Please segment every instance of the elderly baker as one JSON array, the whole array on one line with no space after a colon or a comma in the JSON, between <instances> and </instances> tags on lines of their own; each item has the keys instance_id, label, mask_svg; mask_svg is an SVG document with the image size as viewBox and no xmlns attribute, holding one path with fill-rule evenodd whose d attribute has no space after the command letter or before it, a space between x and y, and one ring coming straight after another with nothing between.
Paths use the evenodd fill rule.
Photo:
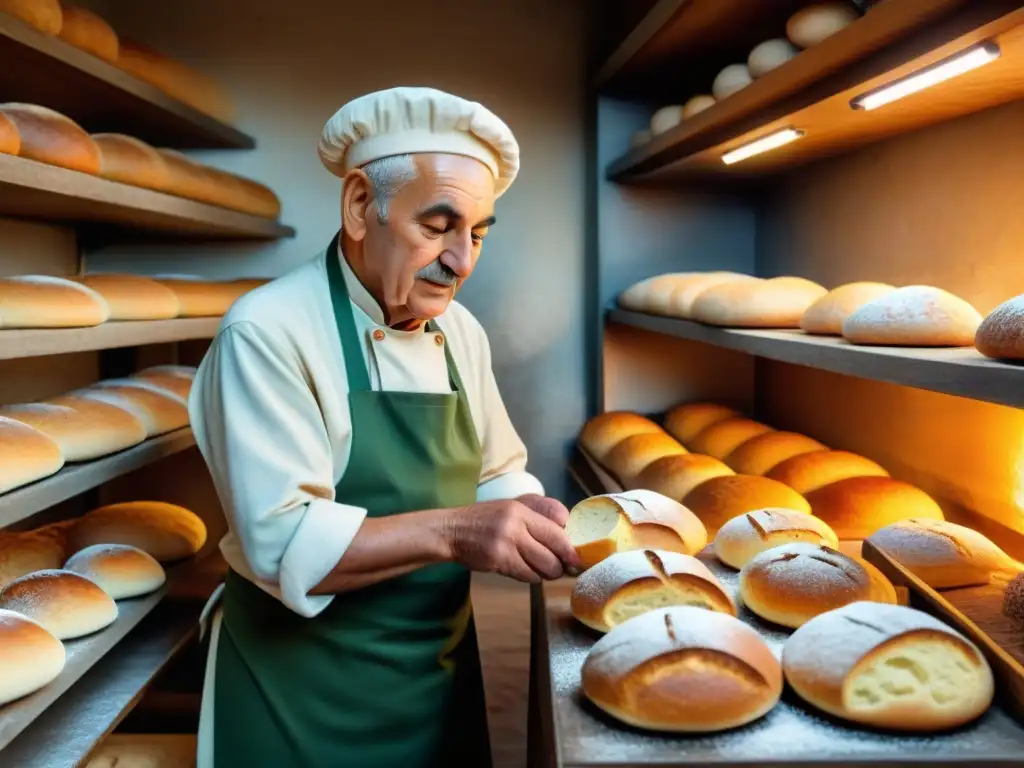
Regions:
<instances>
[{"instance_id":1,"label":"elderly baker","mask_svg":"<svg viewBox=\"0 0 1024 768\"><path fill-rule=\"evenodd\" d=\"M482 680L470 601L470 572L492 571L527 582L554 579L579 562L563 528L568 513L526 469L526 450L507 416L492 370L488 339L476 319L452 298L475 267L494 217L494 201L511 185L518 169L518 146L507 125L483 106L433 89L397 88L359 97L334 114L323 130L318 153L327 169L343 179L340 231L318 256L236 302L196 375L190 402L193 427L230 525L221 547L230 569L215 607L200 726L199 768L225 768L407 768L490 764Z\"/></svg>"}]
</instances>

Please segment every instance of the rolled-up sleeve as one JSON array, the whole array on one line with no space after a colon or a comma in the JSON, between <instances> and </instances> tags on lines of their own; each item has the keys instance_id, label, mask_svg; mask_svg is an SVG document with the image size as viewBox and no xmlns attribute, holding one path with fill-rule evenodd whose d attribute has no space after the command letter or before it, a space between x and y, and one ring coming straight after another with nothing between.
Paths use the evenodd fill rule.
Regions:
<instances>
[{"instance_id":1,"label":"rolled-up sleeve","mask_svg":"<svg viewBox=\"0 0 1024 768\"><path fill-rule=\"evenodd\" d=\"M283 603L302 616L314 616L326 608L334 597L307 595L337 565L365 518L367 510L334 501L334 473L330 441L316 398L303 377L300 362L284 345L276 344L260 328L249 322L238 322L223 328L198 370L190 397L189 408L197 443L209 468L228 522L253 575L278 589Z\"/></svg>"}]
</instances>

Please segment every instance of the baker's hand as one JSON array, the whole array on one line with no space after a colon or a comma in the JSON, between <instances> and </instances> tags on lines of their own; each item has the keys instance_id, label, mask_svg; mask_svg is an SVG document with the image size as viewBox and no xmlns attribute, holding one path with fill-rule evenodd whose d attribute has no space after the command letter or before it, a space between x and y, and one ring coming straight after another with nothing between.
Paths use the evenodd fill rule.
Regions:
<instances>
[{"instance_id":1,"label":"baker's hand","mask_svg":"<svg viewBox=\"0 0 1024 768\"><path fill-rule=\"evenodd\" d=\"M517 499L480 503L452 510L446 525L447 538L454 559L471 570L498 573L525 582L536 583L544 579L557 579L563 576L568 568L576 569L579 564L578 557L563 527Z\"/></svg>"},{"instance_id":2,"label":"baker's hand","mask_svg":"<svg viewBox=\"0 0 1024 768\"><path fill-rule=\"evenodd\" d=\"M518 500L536 512L547 518L561 527L565 527L569 515L569 511L564 504L554 498L546 497L535 494L529 494L518 497Z\"/></svg>"}]
</instances>

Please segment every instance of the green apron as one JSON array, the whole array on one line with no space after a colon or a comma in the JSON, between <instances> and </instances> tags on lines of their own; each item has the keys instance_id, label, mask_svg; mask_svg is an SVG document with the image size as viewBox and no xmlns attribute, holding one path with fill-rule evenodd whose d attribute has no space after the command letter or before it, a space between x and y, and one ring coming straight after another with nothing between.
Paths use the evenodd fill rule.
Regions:
<instances>
[{"instance_id":1,"label":"green apron","mask_svg":"<svg viewBox=\"0 0 1024 768\"><path fill-rule=\"evenodd\" d=\"M491 765L482 677L470 602L470 572L458 564L435 564L362 589L337 595L321 615L303 618L233 571L228 574L223 595L223 615L215 669L214 748L216 768L438 768L458 763L481 768ZM330 292L348 378L352 431L351 459L336 489L336 499L367 509L370 517L473 504L480 476L481 450L459 373L445 345L452 395L372 391L334 238L325 254Z\"/></svg>"}]
</instances>

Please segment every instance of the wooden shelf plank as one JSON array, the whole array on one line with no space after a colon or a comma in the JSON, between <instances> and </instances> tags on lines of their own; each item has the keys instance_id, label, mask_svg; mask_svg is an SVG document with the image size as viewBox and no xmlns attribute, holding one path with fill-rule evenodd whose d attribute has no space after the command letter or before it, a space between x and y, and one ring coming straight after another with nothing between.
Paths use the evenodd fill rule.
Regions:
<instances>
[{"instance_id":1,"label":"wooden shelf plank","mask_svg":"<svg viewBox=\"0 0 1024 768\"><path fill-rule=\"evenodd\" d=\"M14 490L0 496L0 527L5 527L104 483L189 448L195 445L195 438L190 428L184 428L146 441L141 444L112 455L90 462L67 465L54 475Z\"/></svg>"},{"instance_id":2,"label":"wooden shelf plank","mask_svg":"<svg viewBox=\"0 0 1024 768\"><path fill-rule=\"evenodd\" d=\"M92 133L109 132L127 133L152 144L183 149L213 149L254 148L254 139L239 130L200 112L114 66L56 38L43 34L16 18L0 13L0 100L42 104L67 115Z\"/></svg>"},{"instance_id":3,"label":"wooden shelf plank","mask_svg":"<svg viewBox=\"0 0 1024 768\"><path fill-rule=\"evenodd\" d=\"M607 321L748 353L759 357L862 378L886 382L1014 407L1024 407L1024 365L1013 365L986 358L972 348L941 349L857 346L838 338L810 336L799 331L723 329L689 321L615 309L608 312Z\"/></svg>"},{"instance_id":4,"label":"wooden shelf plank","mask_svg":"<svg viewBox=\"0 0 1024 768\"><path fill-rule=\"evenodd\" d=\"M109 225L128 231L155 231L188 238L266 240L294 236L294 230L276 221L145 189L122 184L91 175L0 153L0 215L71 224L91 223Z\"/></svg>"}]
</instances>

